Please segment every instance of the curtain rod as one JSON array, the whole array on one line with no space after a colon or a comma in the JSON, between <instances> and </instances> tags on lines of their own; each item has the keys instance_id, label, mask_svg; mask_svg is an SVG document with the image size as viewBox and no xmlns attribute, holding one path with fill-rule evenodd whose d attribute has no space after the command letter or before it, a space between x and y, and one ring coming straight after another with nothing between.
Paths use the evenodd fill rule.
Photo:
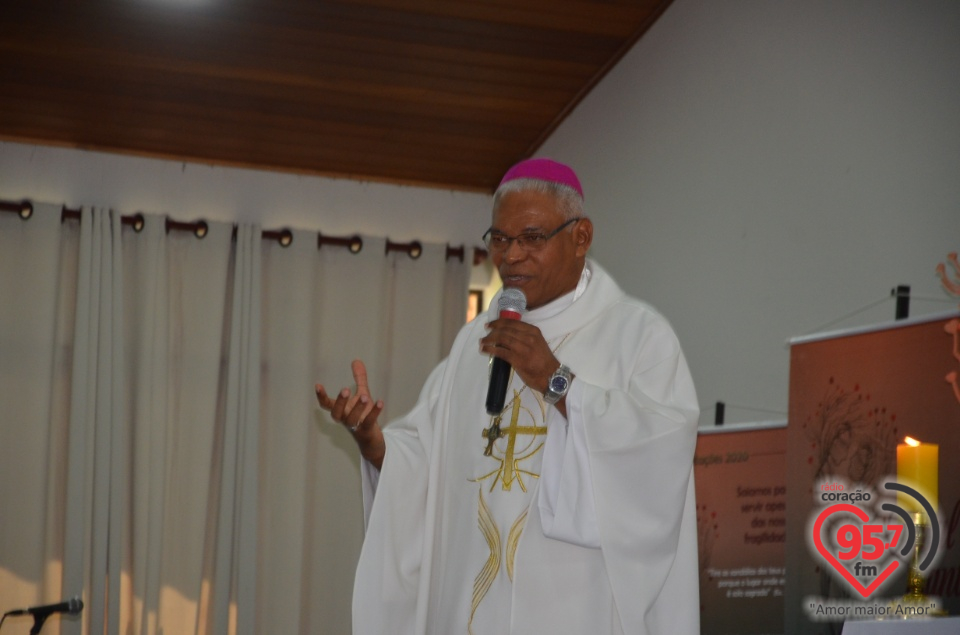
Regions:
<instances>
[{"instance_id":1,"label":"curtain rod","mask_svg":"<svg viewBox=\"0 0 960 635\"><path fill-rule=\"evenodd\" d=\"M363 247L363 240L359 234L346 237L326 236L318 232L317 245L319 249L326 245L345 247L352 253L359 253ZM208 224L203 220L192 222L176 221L166 216L165 221L167 234L172 230L192 232L198 239L204 238L209 230ZM386 239L385 254L392 252L403 252L413 259L419 258L423 252L422 242L415 240L408 243L394 242ZM16 213L25 221L33 215L33 205L28 199L18 202L0 201L0 211ZM278 230L263 230L261 235L263 239L276 241L283 247L288 247L293 242L293 234L291 230L285 228ZM140 212L127 216L121 216L121 224L132 227L135 232L141 232L145 222L145 216ZM466 246L452 247L448 244L446 250L446 259L457 258L463 263L466 253ZM68 220L81 220L81 210L68 208L63 205L61 213L61 222ZM485 261L488 253L482 249L475 249L473 262L475 266ZM237 228L234 224L232 237L235 241L237 234Z\"/></svg>"}]
</instances>

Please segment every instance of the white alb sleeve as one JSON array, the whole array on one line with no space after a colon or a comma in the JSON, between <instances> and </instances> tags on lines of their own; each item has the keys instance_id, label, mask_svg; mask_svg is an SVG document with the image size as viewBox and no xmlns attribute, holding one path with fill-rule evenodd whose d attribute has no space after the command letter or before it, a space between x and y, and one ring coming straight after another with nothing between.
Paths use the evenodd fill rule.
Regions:
<instances>
[{"instance_id":1,"label":"white alb sleeve","mask_svg":"<svg viewBox=\"0 0 960 635\"><path fill-rule=\"evenodd\" d=\"M583 387L581 381L575 378L566 397L567 419L555 408L550 409L547 422L548 432L543 452L538 502L543 530L547 537L590 548L599 548L600 544L591 473L582 414Z\"/></svg>"}]
</instances>

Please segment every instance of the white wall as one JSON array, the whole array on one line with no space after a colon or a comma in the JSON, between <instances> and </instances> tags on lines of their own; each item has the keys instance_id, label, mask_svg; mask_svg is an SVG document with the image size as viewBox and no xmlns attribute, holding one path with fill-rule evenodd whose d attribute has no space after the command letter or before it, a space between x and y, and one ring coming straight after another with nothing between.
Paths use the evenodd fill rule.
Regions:
<instances>
[{"instance_id":1,"label":"white wall","mask_svg":"<svg viewBox=\"0 0 960 635\"><path fill-rule=\"evenodd\" d=\"M912 315L950 310L960 301L943 292L934 271L949 251L960 251L960 2L806 1L802 2L675 0L664 15L537 153L574 164L584 183L587 206L597 225L593 254L629 292L656 305L675 325L691 365L701 401L701 424L712 423L715 400L759 409L726 408L728 422L782 418L787 409L789 338L814 331L876 301L881 305L830 325L830 330L894 319L894 299L884 300L897 283L913 286Z\"/></svg>"},{"instance_id":2,"label":"white wall","mask_svg":"<svg viewBox=\"0 0 960 635\"><path fill-rule=\"evenodd\" d=\"M125 214L138 212L164 214L181 221L212 220L259 223L264 229L297 228L335 235L362 234L387 237L394 241L418 240L443 244L481 246L480 238L489 225L491 199L489 195L251 170L50 147L0 142L0 200L26 199L75 207L86 205L109 207Z\"/></svg>"}]
</instances>

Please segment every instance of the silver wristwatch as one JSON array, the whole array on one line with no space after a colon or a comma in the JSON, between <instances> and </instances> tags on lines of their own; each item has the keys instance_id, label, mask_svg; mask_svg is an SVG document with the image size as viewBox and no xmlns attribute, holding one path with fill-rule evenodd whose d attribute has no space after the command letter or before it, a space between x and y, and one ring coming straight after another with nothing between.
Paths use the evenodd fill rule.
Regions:
<instances>
[{"instance_id":1,"label":"silver wristwatch","mask_svg":"<svg viewBox=\"0 0 960 635\"><path fill-rule=\"evenodd\" d=\"M569 367L562 365L551 375L548 381L547 389L544 395L544 401L549 404L555 404L566 395L570 387L573 375Z\"/></svg>"}]
</instances>

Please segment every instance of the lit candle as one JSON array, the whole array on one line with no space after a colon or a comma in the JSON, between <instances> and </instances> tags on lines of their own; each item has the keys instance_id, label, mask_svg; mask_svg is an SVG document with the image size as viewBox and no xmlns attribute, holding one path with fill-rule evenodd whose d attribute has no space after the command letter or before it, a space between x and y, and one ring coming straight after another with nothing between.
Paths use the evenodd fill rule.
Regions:
<instances>
[{"instance_id":1,"label":"lit candle","mask_svg":"<svg viewBox=\"0 0 960 635\"><path fill-rule=\"evenodd\" d=\"M938 444L922 443L907 436L902 444L897 445L897 470L898 482L916 489L927 499L935 511L937 509L938 489ZM901 506L912 512L920 512L924 509L915 498L899 492L898 501Z\"/></svg>"}]
</instances>

